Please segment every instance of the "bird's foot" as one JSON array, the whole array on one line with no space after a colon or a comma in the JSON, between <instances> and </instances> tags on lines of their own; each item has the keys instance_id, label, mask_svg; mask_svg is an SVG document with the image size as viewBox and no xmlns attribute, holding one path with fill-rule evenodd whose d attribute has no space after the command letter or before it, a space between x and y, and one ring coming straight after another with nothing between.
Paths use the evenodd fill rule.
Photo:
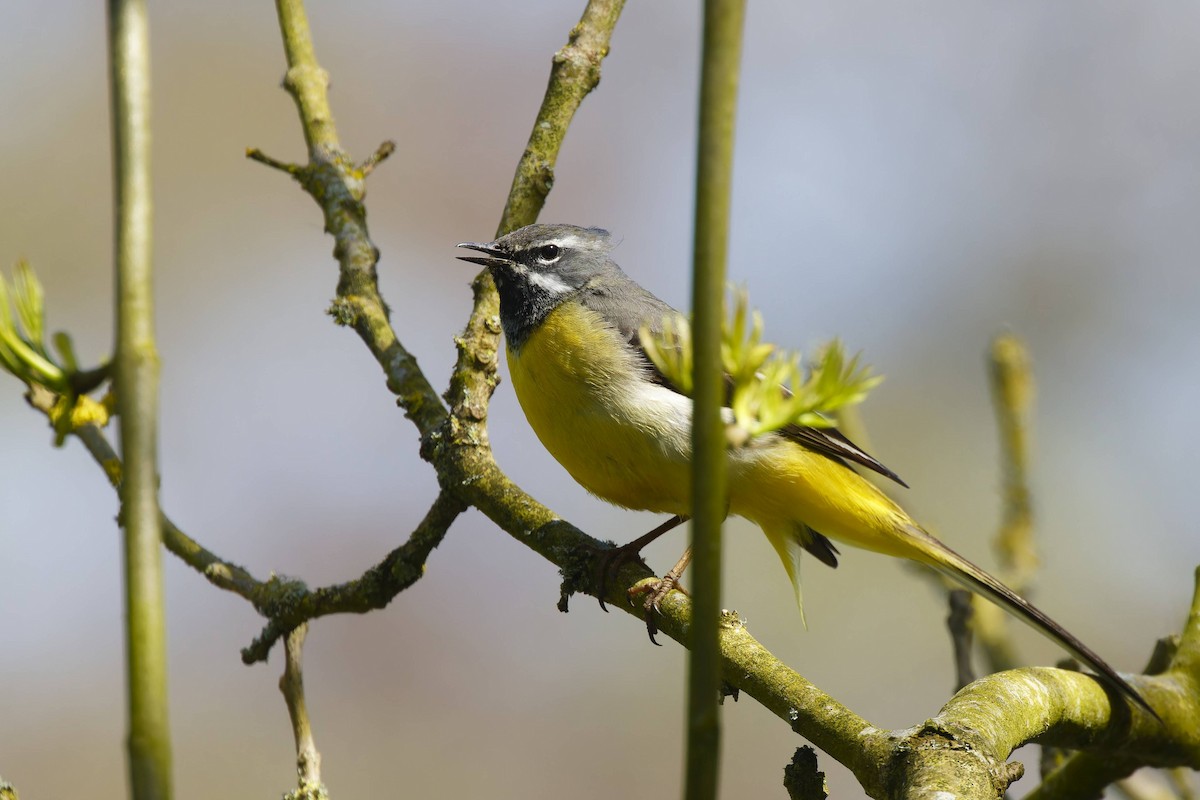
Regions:
<instances>
[{"instance_id":1,"label":"bird's foot","mask_svg":"<svg viewBox=\"0 0 1200 800\"><path fill-rule=\"evenodd\" d=\"M608 611L605 600L610 585L624 566L633 563L639 564L648 570L648 566L640 554L640 547L635 547L639 542L632 542L622 546L598 549L593 553L592 582L600 607L606 612Z\"/></svg>"},{"instance_id":2,"label":"bird's foot","mask_svg":"<svg viewBox=\"0 0 1200 800\"><path fill-rule=\"evenodd\" d=\"M594 555L593 586L602 609L607 612L607 608L604 601L609 585L621 568L630 563L636 562L649 569L640 555L641 550L659 537L683 523L688 517L677 515L670 518L649 532L625 545L596 551Z\"/></svg>"},{"instance_id":3,"label":"bird's foot","mask_svg":"<svg viewBox=\"0 0 1200 800\"><path fill-rule=\"evenodd\" d=\"M688 592L679 584L680 575L673 570L661 578L647 578L633 585L628 592L630 601L633 605L641 598L647 632L652 644L659 645L655 637L659 630L656 621L656 615L661 613L660 604L671 591L678 591L687 596Z\"/></svg>"}]
</instances>

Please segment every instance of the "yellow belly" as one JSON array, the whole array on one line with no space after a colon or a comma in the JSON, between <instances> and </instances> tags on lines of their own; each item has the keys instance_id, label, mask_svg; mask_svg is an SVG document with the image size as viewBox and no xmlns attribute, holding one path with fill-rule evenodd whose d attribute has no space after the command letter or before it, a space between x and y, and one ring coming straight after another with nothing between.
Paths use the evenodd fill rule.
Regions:
<instances>
[{"instance_id":1,"label":"yellow belly","mask_svg":"<svg viewBox=\"0 0 1200 800\"><path fill-rule=\"evenodd\" d=\"M690 515L691 400L641 378L642 367L616 331L606 327L592 311L568 301L551 313L518 350L509 349L507 356L514 389L530 424L546 449L588 491L619 506L663 513ZM745 517L781 537L794 535L801 523L833 538L855 546L899 556L915 557L904 533L907 516L878 489L846 466L781 437L767 437L731 455L729 486L730 513Z\"/></svg>"},{"instance_id":2,"label":"yellow belly","mask_svg":"<svg viewBox=\"0 0 1200 800\"><path fill-rule=\"evenodd\" d=\"M543 445L583 488L603 499L624 507L676 514L689 514L690 402L663 387L651 385L638 377L642 369L616 331L604 326L595 313L569 300L555 309L516 351L509 347L507 357L515 392L528 420Z\"/></svg>"}]
</instances>

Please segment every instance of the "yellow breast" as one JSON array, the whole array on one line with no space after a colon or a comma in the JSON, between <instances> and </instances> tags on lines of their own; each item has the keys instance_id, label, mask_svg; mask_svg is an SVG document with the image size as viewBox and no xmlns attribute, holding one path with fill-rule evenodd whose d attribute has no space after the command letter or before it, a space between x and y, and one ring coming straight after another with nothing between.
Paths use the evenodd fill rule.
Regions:
<instances>
[{"instance_id":1,"label":"yellow breast","mask_svg":"<svg viewBox=\"0 0 1200 800\"><path fill-rule=\"evenodd\" d=\"M570 300L553 311L516 351L509 347L507 357L515 392L530 424L544 446L584 488L603 499L622 506L665 513L688 514L691 401L643 378L643 368L622 338L595 313Z\"/></svg>"}]
</instances>

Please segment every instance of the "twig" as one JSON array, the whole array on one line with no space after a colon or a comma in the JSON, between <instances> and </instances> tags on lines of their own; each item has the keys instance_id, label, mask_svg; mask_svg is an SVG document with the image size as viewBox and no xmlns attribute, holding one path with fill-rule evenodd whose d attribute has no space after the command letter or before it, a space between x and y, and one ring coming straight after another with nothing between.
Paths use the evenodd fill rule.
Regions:
<instances>
[{"instance_id":1,"label":"twig","mask_svg":"<svg viewBox=\"0 0 1200 800\"><path fill-rule=\"evenodd\" d=\"M1023 342L1012 334L1002 334L994 338L989 350L988 367L999 436L1004 499L1001 524L994 542L1000 565L998 577L1019 593L1026 594L1039 563L1035 548L1031 492L1027 481L1031 447L1031 419L1035 394L1035 385L1030 358ZM1022 663L1016 652L1007 615L993 604L975 603L973 628L991 672L1008 669Z\"/></svg>"},{"instance_id":2,"label":"twig","mask_svg":"<svg viewBox=\"0 0 1200 800\"><path fill-rule=\"evenodd\" d=\"M1030 422L1035 391L1030 359L1022 341L1014 335L1002 334L993 338L988 355L988 372L999 437L1004 499L1001 524L994 542L1000 565L998 577L1019 593L1025 593L1038 566L1038 560L1034 543L1031 493L1028 483L1028 467L1030 455ZM949 620L959 688L970 682L971 670L969 633L979 643L990 673L1010 669L1021 663L1011 636L1008 615L994 604L978 602L968 594L965 608L956 607L955 589L948 598L952 609Z\"/></svg>"},{"instance_id":3,"label":"twig","mask_svg":"<svg viewBox=\"0 0 1200 800\"><path fill-rule=\"evenodd\" d=\"M1195 800L1197 794L1194 782L1194 774L1191 770L1187 770L1182 768L1174 768L1167 771L1167 777L1170 784L1179 800Z\"/></svg>"},{"instance_id":4,"label":"twig","mask_svg":"<svg viewBox=\"0 0 1200 800\"><path fill-rule=\"evenodd\" d=\"M443 491L435 500L425 517L405 542L356 580L310 590L300 581L280 576L261 581L243 567L220 557L187 535L166 516L162 516L163 542L167 549L219 588L237 594L249 602L270 621L256 640L241 653L246 664L265 660L275 642L293 628L309 620L337 613L362 613L383 607L422 576L427 557L439 544L452 523L465 508L464 502ZM124 466L101 430L90 423L72 430L106 474L114 488L121 486ZM58 397L42 387L33 386L28 394L29 404L49 416Z\"/></svg>"},{"instance_id":5,"label":"twig","mask_svg":"<svg viewBox=\"0 0 1200 800\"><path fill-rule=\"evenodd\" d=\"M810 747L804 746L796 749L790 763L785 766L783 784L790 800L825 800L828 796L828 787L825 774L819 770L816 752Z\"/></svg>"},{"instance_id":6,"label":"twig","mask_svg":"<svg viewBox=\"0 0 1200 800\"><path fill-rule=\"evenodd\" d=\"M1004 487L1004 501L1002 522L994 542L1007 583L1018 592L1024 591L1038 567L1039 562L1033 537L1033 519L1031 493L1028 482L1031 419L1035 394L1035 384L1029 354L1023 342L1013 334L1002 334L993 339L989 354L989 370L994 408L997 416Z\"/></svg>"},{"instance_id":7,"label":"twig","mask_svg":"<svg viewBox=\"0 0 1200 800\"><path fill-rule=\"evenodd\" d=\"M270 620L258 638L242 652L243 661L248 664L266 659L273 644L280 636L299 623L332 614L345 613L364 613L385 607L400 593L416 582L424 573L425 563L431 551L439 545L452 523L465 508L460 500L444 492L438 495L428 512L404 544L391 552L378 564L353 581L312 590L301 587L295 592L278 594L267 603L263 610Z\"/></svg>"},{"instance_id":8,"label":"twig","mask_svg":"<svg viewBox=\"0 0 1200 800\"><path fill-rule=\"evenodd\" d=\"M306 705L302 666L303 650L308 624L302 623L287 634L285 650L285 668L279 682L279 688L285 699L293 732L297 756L298 789L285 795L285 800L326 800L328 794L321 780L320 767L320 755L316 748Z\"/></svg>"},{"instance_id":9,"label":"twig","mask_svg":"<svg viewBox=\"0 0 1200 800\"><path fill-rule=\"evenodd\" d=\"M1062 765L1043 778L1043 782L1025 797L1035 800L1065 800L1069 798L1100 797L1105 788L1126 778L1142 765L1138 759L1112 754L1076 753L1066 759Z\"/></svg>"},{"instance_id":10,"label":"twig","mask_svg":"<svg viewBox=\"0 0 1200 800\"><path fill-rule=\"evenodd\" d=\"M1149 774L1139 771L1124 779L1115 782L1113 786L1117 793L1128 800L1180 800L1180 796L1168 786L1154 780Z\"/></svg>"},{"instance_id":11,"label":"twig","mask_svg":"<svg viewBox=\"0 0 1200 800\"><path fill-rule=\"evenodd\" d=\"M376 264L380 254L370 238L363 205L366 177L395 147L386 142L359 167L342 151L328 100L328 76L316 60L302 0L277 0L276 5L288 65L284 85L297 106L308 151L309 164L293 168L253 150L253 158L291 173L320 206L324 216L326 231L335 238L334 254L340 266L337 296L328 312L338 324L353 326L385 372L388 384L405 413L424 435L430 435L446 421L446 410L419 367L414 356L402 346L390 324L388 310L378 291Z\"/></svg>"},{"instance_id":12,"label":"twig","mask_svg":"<svg viewBox=\"0 0 1200 800\"><path fill-rule=\"evenodd\" d=\"M517 167L497 232L501 235L535 221L553 184L555 164L564 138L575 113L586 96L599 84L602 60L608 55L611 36L624 5L624 0L589 0L578 24L571 29L567 44L554 55L550 79L526 147Z\"/></svg>"},{"instance_id":13,"label":"twig","mask_svg":"<svg viewBox=\"0 0 1200 800\"><path fill-rule=\"evenodd\" d=\"M717 796L720 761L720 673L718 627L721 604L721 528L728 506L726 435L721 415L725 392L721 344L732 181L733 146L745 0L705 0L694 228L693 303L694 393L693 398L691 495L692 499L693 619L690 641L685 798L692 800L710 800Z\"/></svg>"},{"instance_id":14,"label":"twig","mask_svg":"<svg viewBox=\"0 0 1200 800\"><path fill-rule=\"evenodd\" d=\"M168 723L166 644L161 566L161 536L157 489L158 358L153 327L152 249L152 207L150 161L150 53L146 0L110 0L108 10L115 197L115 233L117 345L115 363L117 407L121 420L121 449L128 465L121 486L121 521L125 531L125 583L129 717L130 732L128 741L132 795L136 798L170 798L172 793L170 733Z\"/></svg>"},{"instance_id":15,"label":"twig","mask_svg":"<svg viewBox=\"0 0 1200 800\"><path fill-rule=\"evenodd\" d=\"M949 611L947 625L950 632L953 646L956 680L954 690L958 691L976 679L971 661L973 604L971 592L961 589L953 589L948 592Z\"/></svg>"},{"instance_id":16,"label":"twig","mask_svg":"<svg viewBox=\"0 0 1200 800\"><path fill-rule=\"evenodd\" d=\"M554 166L571 121L585 97L599 84L601 63L608 53L610 40L625 0L589 0L579 22L571 29L567 44L554 55L549 82L522 156L519 160L497 231L498 235L535 222L553 183ZM465 446L487 445L486 419L489 401L498 382L497 361L500 348L499 299L490 275L485 269L473 280L474 307L463 332L456 340L458 355L446 395L454 422L449 434L455 443Z\"/></svg>"}]
</instances>

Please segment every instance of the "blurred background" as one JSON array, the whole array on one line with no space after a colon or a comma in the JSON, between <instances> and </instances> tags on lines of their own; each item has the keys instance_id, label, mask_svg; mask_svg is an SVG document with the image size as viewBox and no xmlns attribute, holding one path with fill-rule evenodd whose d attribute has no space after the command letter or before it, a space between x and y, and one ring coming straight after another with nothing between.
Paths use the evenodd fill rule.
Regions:
<instances>
[{"instance_id":1,"label":"blurred background","mask_svg":"<svg viewBox=\"0 0 1200 800\"><path fill-rule=\"evenodd\" d=\"M1194 517L1195 408L1200 397L1200 224L1200 7L1133 4L814 3L755 0L749 11L738 131L731 270L766 316L768 339L806 348L837 334L888 377L863 409L877 455L909 481L908 506L957 549L988 567L1000 508L998 455L983 358L990 337L1008 329L1029 340L1038 382L1034 491L1043 565L1033 595L1043 608L1122 670L1140 670L1156 639L1182 625L1200 552ZM274 570L318 584L352 579L407 536L435 494L435 479L366 348L324 316L337 276L318 210L287 178L243 158L248 145L288 161L304 158L293 103L278 87L285 67L272 4L225 1L153 9L158 314L162 362L162 501L175 522L208 546L264 577ZM651 647L638 623L579 597L560 615L555 570L471 511L430 558L426 577L381 613L321 620L309 634L306 681L327 783L335 797L674 797L682 774L683 650ZM546 83L551 57L578 18L583 2L382 2L310 4L313 32L345 146L360 159L389 137L399 150L371 179L368 208L394 324L437 388L444 387L470 303L470 269L454 259L454 242L490 238ZM55 451L45 420L23 404L19 382L0 374L0 773L29 798L125 795L120 553L114 493L77 441ZM0 11L0 264L27 256L46 285L51 328L69 330L89 363L109 355L112 321L109 148L103 4L9 0ZM696 3L633 3L618 26L599 90L586 100L566 141L543 220L606 226L621 240L615 258L637 279L675 305L687 306L699 31ZM728 524L726 599L768 648L877 726L908 727L934 714L953 687L943 596L898 562L848 551L837 571L806 563L806 632L775 554L753 527ZM262 624L248 605L165 558L177 796L272 797L295 786L287 712L276 690L281 658L247 669L237 655ZM499 462L526 490L593 534L626 542L656 521L591 499L540 449L505 382L494 399L490 429ZM781 770L800 741L751 699L724 707L725 797L782 797ZM1029 663L1052 663L1063 654L1024 628L1016 633ZM647 551L652 567L666 570L685 544L679 532ZM834 797L862 795L850 775L823 756Z\"/></svg>"}]
</instances>

